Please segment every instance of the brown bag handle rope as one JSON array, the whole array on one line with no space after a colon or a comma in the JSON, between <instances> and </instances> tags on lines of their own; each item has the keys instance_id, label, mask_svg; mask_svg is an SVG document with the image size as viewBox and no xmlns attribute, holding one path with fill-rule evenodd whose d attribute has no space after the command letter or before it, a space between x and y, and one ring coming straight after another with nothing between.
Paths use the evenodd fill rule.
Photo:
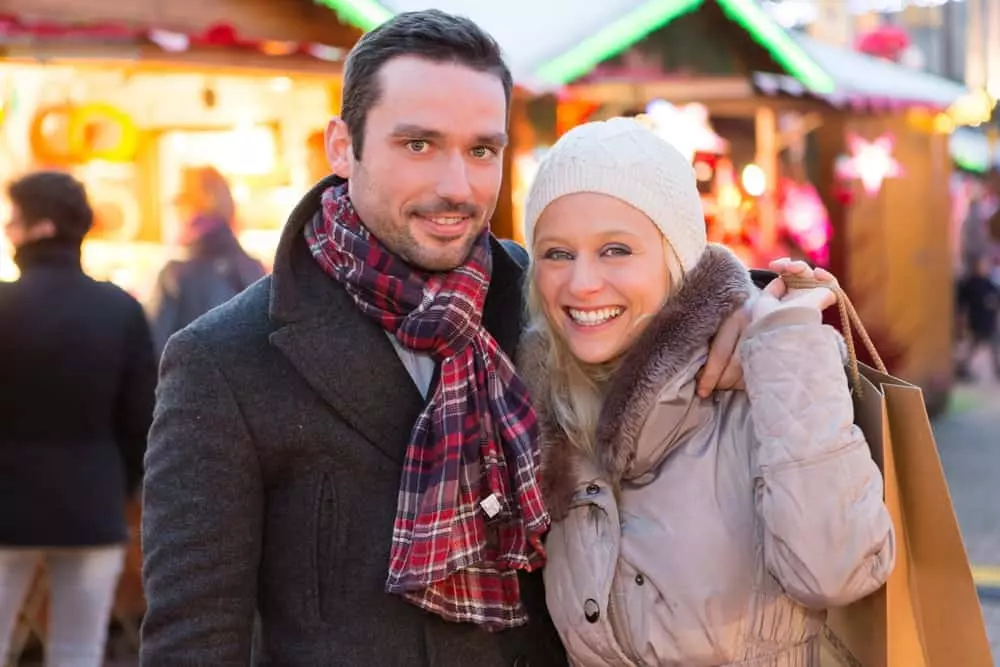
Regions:
<instances>
[{"instance_id":1,"label":"brown bag handle rope","mask_svg":"<svg viewBox=\"0 0 1000 667\"><path fill-rule=\"evenodd\" d=\"M885 364L878 353L855 308L846 293L838 284L825 282L810 278L803 278L791 275L780 276L788 289L800 289L823 288L833 291L836 296L843 329L844 338L847 346L852 380L856 391L860 394L861 386L857 355L854 340L855 331L871 356L878 370L884 374L888 374Z\"/></svg>"}]
</instances>

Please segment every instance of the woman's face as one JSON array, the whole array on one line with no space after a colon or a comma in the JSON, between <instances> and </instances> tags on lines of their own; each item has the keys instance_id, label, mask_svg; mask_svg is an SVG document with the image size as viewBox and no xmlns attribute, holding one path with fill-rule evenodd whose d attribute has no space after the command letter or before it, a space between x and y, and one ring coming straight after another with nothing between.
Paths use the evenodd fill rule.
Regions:
<instances>
[{"instance_id":1,"label":"woman's face","mask_svg":"<svg viewBox=\"0 0 1000 667\"><path fill-rule=\"evenodd\" d=\"M670 277L663 237L656 226L644 213L613 197L594 193L575 193L558 198L545 208L536 225L533 253L535 264L535 286L552 329L567 345L574 356L584 363L597 364L609 361L622 354L649 323L649 317L659 311L670 292Z\"/></svg>"}]
</instances>

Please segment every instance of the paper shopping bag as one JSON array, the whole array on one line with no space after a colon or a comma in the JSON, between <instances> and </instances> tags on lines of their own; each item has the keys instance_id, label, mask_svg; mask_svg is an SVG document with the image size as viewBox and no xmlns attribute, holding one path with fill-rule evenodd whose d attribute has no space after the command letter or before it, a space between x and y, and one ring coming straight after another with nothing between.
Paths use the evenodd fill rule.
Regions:
<instances>
[{"instance_id":1,"label":"paper shopping bag","mask_svg":"<svg viewBox=\"0 0 1000 667\"><path fill-rule=\"evenodd\" d=\"M883 474L885 501L894 525L896 545L895 567L883 588L854 604L829 611L822 649L821 664L825 667L992 667L993 661L974 581L920 388L888 374L848 297L836 288L850 364L856 425L861 429ZM853 333L857 333L879 368L875 369L857 361ZM789 288L809 286L790 281Z\"/></svg>"}]
</instances>

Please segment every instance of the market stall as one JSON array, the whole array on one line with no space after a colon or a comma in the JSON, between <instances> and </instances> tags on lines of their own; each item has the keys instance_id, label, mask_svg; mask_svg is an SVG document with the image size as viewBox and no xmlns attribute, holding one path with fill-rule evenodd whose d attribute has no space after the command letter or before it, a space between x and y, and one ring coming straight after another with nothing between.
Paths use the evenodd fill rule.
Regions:
<instances>
[{"instance_id":1,"label":"market stall","mask_svg":"<svg viewBox=\"0 0 1000 667\"><path fill-rule=\"evenodd\" d=\"M548 81L550 93L534 99L532 144L523 148L514 181L524 193L537 159L561 133L579 122L619 115L638 115L691 156L703 194L709 237L735 248L749 265L764 266L771 258L792 255L832 268L847 288L895 373L921 384L933 411L943 406L951 384L952 306L951 285L952 262L949 250L951 160L948 138L957 127L986 121L994 101L961 85L873 56L825 44L781 29L753 3L732 0L652 1L627 4L618 19L595 26L590 34L575 36L574 45L536 64L536 79Z\"/></svg>"},{"instance_id":2,"label":"market stall","mask_svg":"<svg viewBox=\"0 0 1000 667\"><path fill-rule=\"evenodd\" d=\"M4 183L33 168L68 169L87 185L96 214L95 228L84 244L84 266L92 276L114 281L144 300L159 268L171 256L177 222L173 202L184 166L214 165L229 181L237 204L239 237L250 253L269 264L286 213L312 183L310 139L339 107L339 72L346 51L360 33L339 23L332 12L307 0L282 4L283 12L263 0L239 3L223 2L199 9L194 3L173 3L161 13L159 3L138 2L110 13L107 4L47 1L34 4L31 17L0 17L0 173ZM0 280L16 277L10 249L0 246Z\"/></svg>"},{"instance_id":3,"label":"market stall","mask_svg":"<svg viewBox=\"0 0 1000 667\"><path fill-rule=\"evenodd\" d=\"M214 165L228 180L236 200L238 235L247 250L268 265L272 258L281 225L291 208L315 179L316 136L339 109L340 72L344 57L361 32L338 21L334 13L310 0L237 0L110 3L99 0L34 0L24 14L0 15L0 181L6 183L31 169L50 168L70 171L87 185L95 214L95 227L83 244L83 267L94 277L113 281L144 301L160 268L175 251L174 237L178 222L173 204L182 170L188 166ZM137 650L139 620L145 608L140 578L139 507L136 501L126 509L133 536L113 612L126 651ZM40 578L24 611L14 645L13 656L36 634L44 633L44 578ZM0 234L0 281L17 278L11 250ZM0 220L8 217L6 197L0 197Z\"/></svg>"}]
</instances>

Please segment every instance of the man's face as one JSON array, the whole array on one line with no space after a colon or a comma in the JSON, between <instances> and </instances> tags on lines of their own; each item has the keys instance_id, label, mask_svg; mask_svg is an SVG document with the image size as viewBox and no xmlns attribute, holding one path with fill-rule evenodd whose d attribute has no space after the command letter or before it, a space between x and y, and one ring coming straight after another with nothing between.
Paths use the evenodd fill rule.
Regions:
<instances>
[{"instance_id":1,"label":"man's face","mask_svg":"<svg viewBox=\"0 0 1000 667\"><path fill-rule=\"evenodd\" d=\"M10 244L16 249L34 241L55 236L55 229L53 223L47 219L28 224L25 220L17 203L10 202L10 217L4 226L4 232Z\"/></svg>"},{"instance_id":2,"label":"man's face","mask_svg":"<svg viewBox=\"0 0 1000 667\"><path fill-rule=\"evenodd\" d=\"M349 193L354 206L369 230L391 251L414 266L431 271L447 271L461 265L495 209L501 184L503 150L506 143L506 100L503 85L495 74L475 71L463 65L434 62L406 55L386 62L379 74L381 93L378 103L368 111L361 160L356 159L350 146L348 129L338 118L331 122L327 135L333 173L349 179Z\"/></svg>"}]
</instances>

